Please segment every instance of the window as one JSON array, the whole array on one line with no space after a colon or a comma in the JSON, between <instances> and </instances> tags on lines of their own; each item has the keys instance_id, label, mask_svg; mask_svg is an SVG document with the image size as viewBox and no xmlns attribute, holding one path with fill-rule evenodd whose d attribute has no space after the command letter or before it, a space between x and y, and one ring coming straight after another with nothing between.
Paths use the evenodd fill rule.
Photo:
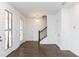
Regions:
<instances>
[{"instance_id":1,"label":"window","mask_svg":"<svg viewBox=\"0 0 79 59\"><path fill-rule=\"evenodd\" d=\"M20 41L24 40L23 39L23 21L24 20L20 19Z\"/></svg>"},{"instance_id":2,"label":"window","mask_svg":"<svg viewBox=\"0 0 79 59\"><path fill-rule=\"evenodd\" d=\"M11 47L12 45L12 13L7 10L5 10L5 49L7 49Z\"/></svg>"}]
</instances>

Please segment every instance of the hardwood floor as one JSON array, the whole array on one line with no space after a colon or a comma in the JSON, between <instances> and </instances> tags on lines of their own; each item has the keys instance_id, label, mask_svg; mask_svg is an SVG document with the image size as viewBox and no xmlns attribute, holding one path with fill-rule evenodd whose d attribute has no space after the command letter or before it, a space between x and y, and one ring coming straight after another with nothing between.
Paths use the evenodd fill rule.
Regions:
<instances>
[{"instance_id":1,"label":"hardwood floor","mask_svg":"<svg viewBox=\"0 0 79 59\"><path fill-rule=\"evenodd\" d=\"M45 44L41 44L40 47L37 42L26 42L24 43L17 49L7 56L8 57L78 57L70 51L64 50L66 51L61 51L57 45L53 44L47 44L49 45Z\"/></svg>"}]
</instances>

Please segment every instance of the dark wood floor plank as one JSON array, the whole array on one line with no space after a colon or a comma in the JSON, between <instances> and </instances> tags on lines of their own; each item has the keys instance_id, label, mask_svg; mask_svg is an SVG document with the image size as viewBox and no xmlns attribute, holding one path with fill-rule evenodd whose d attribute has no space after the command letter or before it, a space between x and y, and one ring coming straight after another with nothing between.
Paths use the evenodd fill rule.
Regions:
<instances>
[{"instance_id":1,"label":"dark wood floor plank","mask_svg":"<svg viewBox=\"0 0 79 59\"><path fill-rule=\"evenodd\" d=\"M70 51L66 50L65 51L61 51L57 45L55 44L41 44L39 47L37 42L29 42L31 41L23 43L20 47L7 56L8 57L78 57Z\"/></svg>"}]
</instances>

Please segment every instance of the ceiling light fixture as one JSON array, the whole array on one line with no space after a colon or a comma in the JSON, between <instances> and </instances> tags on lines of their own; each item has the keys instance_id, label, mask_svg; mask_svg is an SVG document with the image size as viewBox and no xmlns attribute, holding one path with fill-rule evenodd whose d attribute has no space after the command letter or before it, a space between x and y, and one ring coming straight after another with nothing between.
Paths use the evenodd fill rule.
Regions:
<instances>
[{"instance_id":1,"label":"ceiling light fixture","mask_svg":"<svg viewBox=\"0 0 79 59\"><path fill-rule=\"evenodd\" d=\"M36 22L39 22L39 20L36 20Z\"/></svg>"}]
</instances>

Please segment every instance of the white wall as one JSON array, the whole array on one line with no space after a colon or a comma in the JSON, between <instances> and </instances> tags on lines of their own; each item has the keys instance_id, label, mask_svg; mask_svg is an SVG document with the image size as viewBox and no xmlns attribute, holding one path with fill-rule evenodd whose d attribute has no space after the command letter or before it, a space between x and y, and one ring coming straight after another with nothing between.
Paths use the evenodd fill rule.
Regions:
<instances>
[{"instance_id":1,"label":"white wall","mask_svg":"<svg viewBox=\"0 0 79 59\"><path fill-rule=\"evenodd\" d=\"M61 10L59 10L56 14L57 26L57 38L56 42L57 40L56 44L60 47L61 45L60 40L61 42Z\"/></svg>"},{"instance_id":2,"label":"white wall","mask_svg":"<svg viewBox=\"0 0 79 59\"><path fill-rule=\"evenodd\" d=\"M20 19L19 21L20 17L21 17L23 16L12 7L7 3L2 3L1 1L0 6L0 34L2 37L3 41L1 42L0 43L1 44L0 47L0 56L6 56L14 50L19 47L19 45L23 42L20 42ZM10 48L6 50L5 49L5 34L4 36L5 31L4 33L5 27L5 12L4 14L5 10L6 9L13 13L13 46ZM23 19L25 19L24 16Z\"/></svg>"},{"instance_id":3,"label":"white wall","mask_svg":"<svg viewBox=\"0 0 79 59\"><path fill-rule=\"evenodd\" d=\"M38 18L38 19L31 17L27 17L26 21L25 19L24 22L24 39L26 39L26 41L38 41L38 31L43 29L43 27L44 29L46 25L46 21L42 19L44 18ZM39 20L37 23L36 20Z\"/></svg>"},{"instance_id":4,"label":"white wall","mask_svg":"<svg viewBox=\"0 0 79 59\"><path fill-rule=\"evenodd\" d=\"M35 38L36 33L37 34L35 30L36 25L35 27L34 23L35 21L31 18L26 18L28 19L24 20L24 39L26 39L28 41L37 41L37 35Z\"/></svg>"},{"instance_id":5,"label":"white wall","mask_svg":"<svg viewBox=\"0 0 79 59\"><path fill-rule=\"evenodd\" d=\"M69 11L70 12L69 15L70 15L70 20L71 22L70 22L70 31L71 31L70 38L72 38L70 40L73 41L71 43L69 46L70 47L69 49L71 50L79 56L79 3L78 3L69 9ZM74 26L76 27L74 28ZM70 46L71 46L71 47Z\"/></svg>"}]
</instances>

